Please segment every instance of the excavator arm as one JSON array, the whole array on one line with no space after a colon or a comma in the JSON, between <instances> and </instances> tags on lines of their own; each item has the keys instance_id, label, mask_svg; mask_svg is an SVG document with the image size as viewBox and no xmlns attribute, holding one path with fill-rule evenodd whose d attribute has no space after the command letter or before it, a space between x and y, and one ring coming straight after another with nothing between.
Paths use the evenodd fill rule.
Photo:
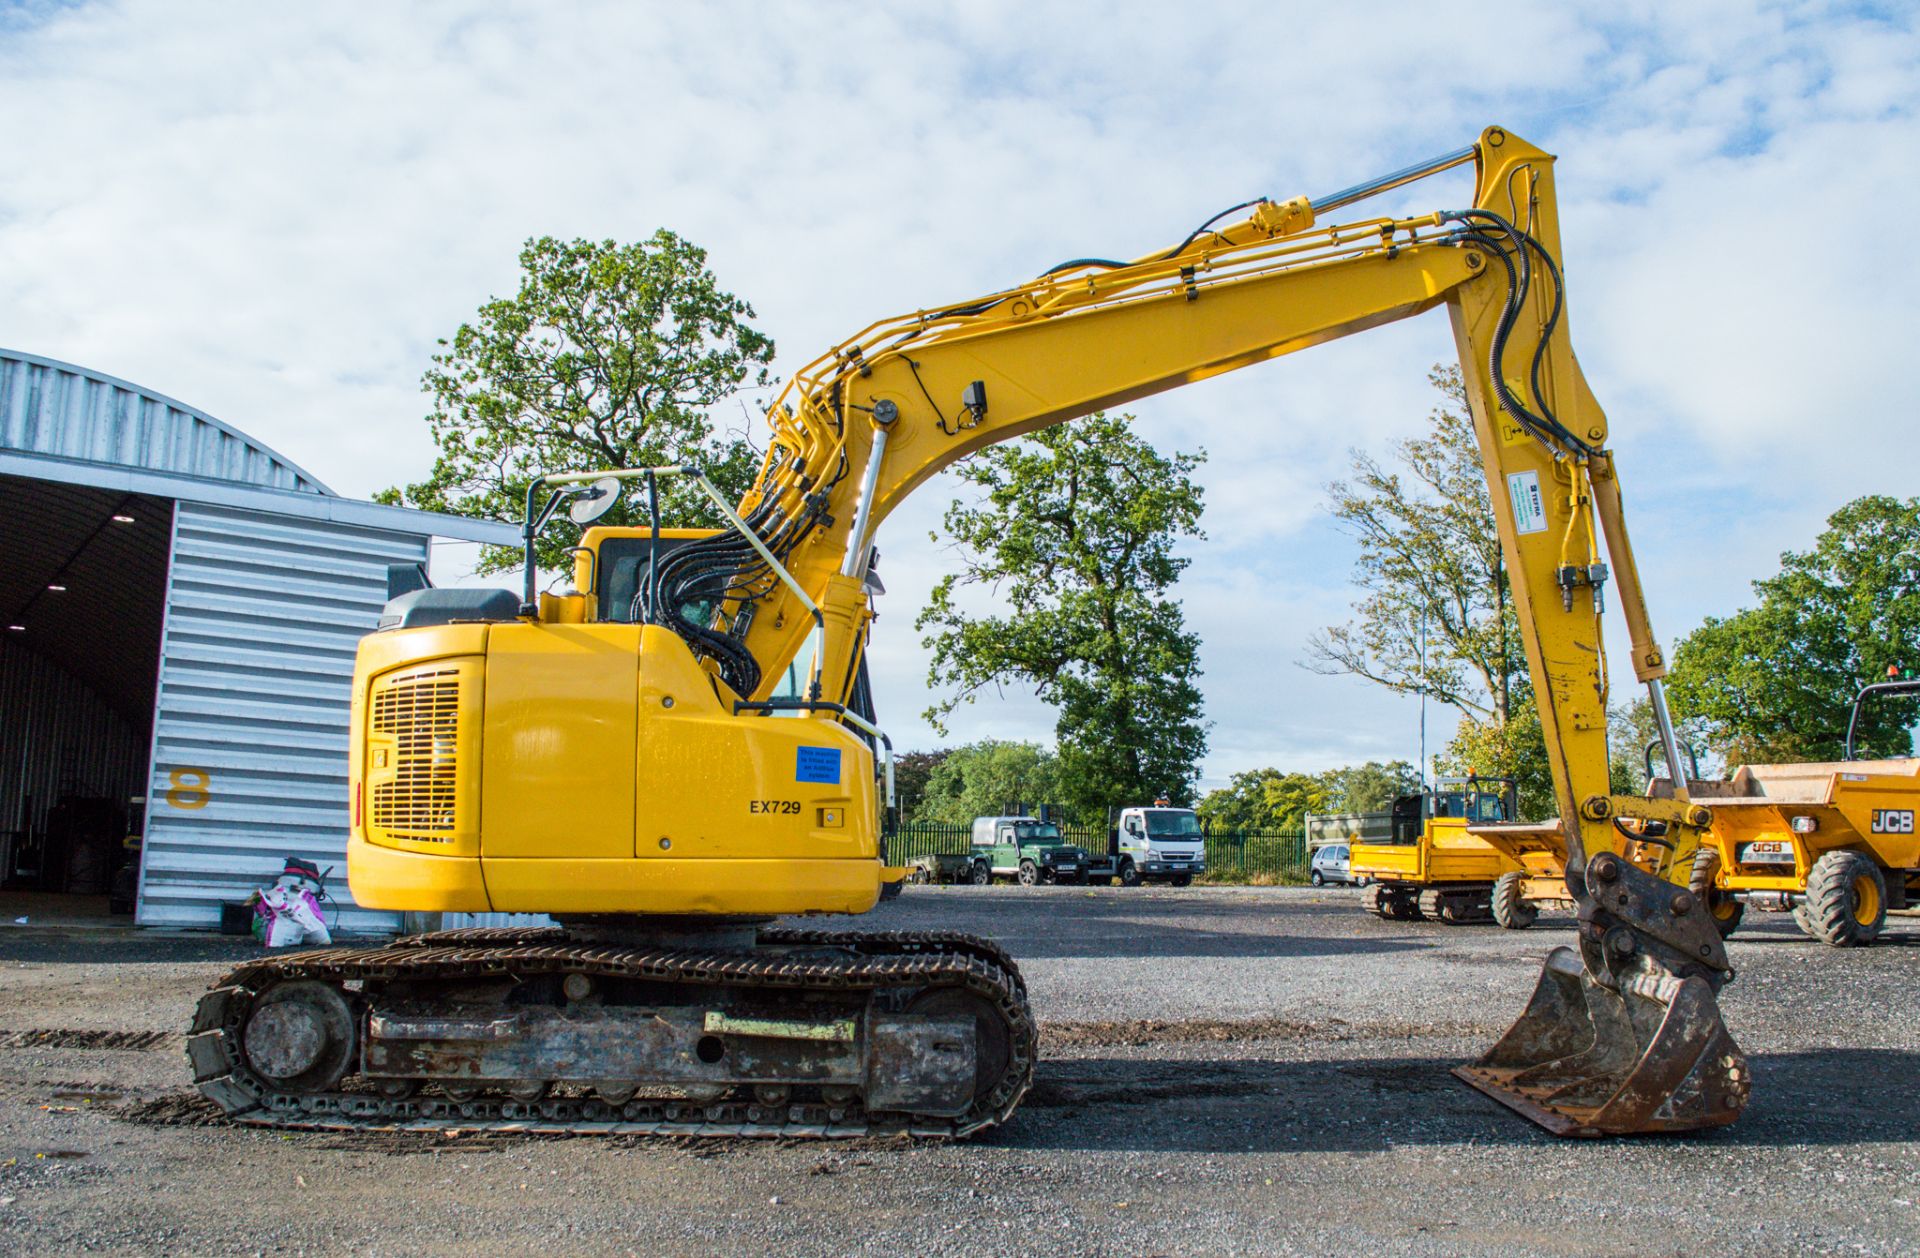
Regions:
<instances>
[{"instance_id":1,"label":"excavator arm","mask_svg":"<svg viewBox=\"0 0 1920 1258\"><path fill-rule=\"evenodd\" d=\"M1731 975L1722 943L1689 879L1709 812L1684 798L1654 800L1610 793L1607 727L1609 677L1601 617L1610 588L1627 620L1634 673L1647 685L1671 763L1678 763L1660 681L1664 673L1628 538L1607 424L1569 345L1552 156L1495 127L1469 148L1325 198L1250 202L1239 222L1206 225L1172 250L1129 262L1077 259L1015 288L874 324L795 374L769 413L774 428L764 464L737 512L754 545L728 529L676 551L649 614L667 619L704 594L721 608L690 644L745 705L763 705L796 660L810 680L795 706L831 721L850 695L870 616L865 580L877 527L914 489L948 465L994 443L1444 306L1451 320L1538 704L1561 817L1568 885L1579 911L1579 953L1557 950L1525 1015L1490 1054L1462 1072L1475 1084L1554 1130L1570 1134L1690 1128L1732 1121L1747 1099L1747 1066L1720 1021L1713 993ZM1423 177L1472 162L1478 175L1470 209L1323 225L1323 215ZM1645 828L1624 823L1663 822L1665 839L1655 862L1622 859Z\"/></svg>"}]
</instances>

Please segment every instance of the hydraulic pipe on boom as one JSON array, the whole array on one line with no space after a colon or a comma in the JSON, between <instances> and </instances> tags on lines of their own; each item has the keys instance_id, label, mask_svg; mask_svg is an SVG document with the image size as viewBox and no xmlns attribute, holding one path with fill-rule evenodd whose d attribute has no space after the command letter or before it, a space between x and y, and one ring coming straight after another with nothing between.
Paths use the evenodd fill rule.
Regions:
<instances>
[{"instance_id":1,"label":"hydraulic pipe on boom","mask_svg":"<svg viewBox=\"0 0 1920 1258\"><path fill-rule=\"evenodd\" d=\"M725 529L588 529L575 593L436 592L438 602L397 601L361 646L354 686L349 877L360 905L397 910L552 913L561 933L455 932L360 958L333 953L250 963L202 1000L188 1048L202 1089L243 1122L333 1126L543 1121L549 1128L823 1135L887 1129L962 1136L1007 1118L1031 1081L1037 1034L1015 961L989 942L955 935L829 935L771 929L773 916L871 909L883 883L875 752L889 746L864 704L874 536L893 509L943 467L996 442L1442 307L1450 317L1552 769L1578 946L1554 950L1520 1019L1462 1078L1555 1133L1573 1135L1686 1130L1732 1122L1748 1100L1748 1065L1721 1020L1715 994L1732 973L1712 916L1686 885L1711 812L1677 789L1660 800L1610 793L1603 589L1612 580L1670 760L1678 765L1656 645L1627 534L1606 421L1569 346L1551 156L1496 127L1466 148L1322 198L1259 199L1212 218L1172 249L1132 261L1081 257L1004 291L875 323L795 374L769 411L772 432L760 473L735 509L691 468L548 476L528 490L528 541L559 499L600 478L691 473L720 507ZM1468 209L1323 225L1318 216L1470 162L1477 180ZM1633 839L1664 823L1657 859ZM805 695L780 693L806 655ZM357 1070L373 1087L341 1090Z\"/></svg>"}]
</instances>

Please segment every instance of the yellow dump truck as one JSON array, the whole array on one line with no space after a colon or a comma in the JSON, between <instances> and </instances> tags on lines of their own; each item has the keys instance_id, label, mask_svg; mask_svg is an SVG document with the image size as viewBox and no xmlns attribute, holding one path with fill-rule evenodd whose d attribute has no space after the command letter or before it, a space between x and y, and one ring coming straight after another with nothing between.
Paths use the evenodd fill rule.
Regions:
<instances>
[{"instance_id":1,"label":"yellow dump truck","mask_svg":"<svg viewBox=\"0 0 1920 1258\"><path fill-rule=\"evenodd\" d=\"M1455 924L1494 920L1494 887L1505 874L1524 872L1519 864L1468 831L1470 825L1511 821L1516 814L1516 790L1511 779L1469 778L1441 780L1431 789L1400 797L1393 805L1391 834L1385 841L1358 841L1350 845L1350 873L1356 881L1367 882L1362 905L1370 912L1390 920L1432 920Z\"/></svg>"},{"instance_id":2,"label":"yellow dump truck","mask_svg":"<svg viewBox=\"0 0 1920 1258\"><path fill-rule=\"evenodd\" d=\"M1713 810L1710 845L1717 854L1709 905L1723 934L1732 934L1747 907L1770 911L1790 910L1805 934L1837 947L1869 943L1881 933L1888 909L1903 909L1920 899L1920 757L1856 761L1852 757L1862 704L1879 695L1920 693L1920 681L1895 681L1868 686L1856 697L1844 761L1740 766L1724 781L1690 781L1690 795ZM1653 794L1671 794L1670 779L1654 779Z\"/></svg>"}]
</instances>

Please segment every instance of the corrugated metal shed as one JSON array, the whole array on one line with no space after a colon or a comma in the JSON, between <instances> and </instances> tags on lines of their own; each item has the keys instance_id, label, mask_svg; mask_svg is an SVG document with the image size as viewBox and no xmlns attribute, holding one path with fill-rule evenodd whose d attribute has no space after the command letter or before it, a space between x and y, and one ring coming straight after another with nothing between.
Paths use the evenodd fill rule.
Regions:
<instances>
[{"instance_id":1,"label":"corrugated metal shed","mask_svg":"<svg viewBox=\"0 0 1920 1258\"><path fill-rule=\"evenodd\" d=\"M144 469L278 489L332 496L334 492L278 453L199 410L118 379L69 364L12 350L0 350L0 447L31 454Z\"/></svg>"},{"instance_id":2,"label":"corrugated metal shed","mask_svg":"<svg viewBox=\"0 0 1920 1258\"><path fill-rule=\"evenodd\" d=\"M137 761L132 783L81 784L101 798L149 787L138 921L148 925L213 926L222 902L240 900L279 873L284 856L299 855L332 866L343 931L393 930L399 915L359 910L351 904L343 865L348 816L346 761L350 682L358 638L371 630L386 598L389 563L425 563L433 536L512 545L515 526L344 499L280 454L199 410L101 373L29 354L0 349L0 492L43 544L0 553L0 596L18 629L4 628L17 659L0 660L0 714L34 713L34 763L117 764L105 726L88 713L102 706L136 728L152 759ZM12 788L42 790L56 767ZM59 697L76 685L94 690L90 701ZM61 748L76 740L103 745L68 754ZM151 570L151 581L131 581L135 569Z\"/></svg>"},{"instance_id":3,"label":"corrugated metal shed","mask_svg":"<svg viewBox=\"0 0 1920 1258\"><path fill-rule=\"evenodd\" d=\"M331 888L343 908L339 926L352 931L394 930L398 915L356 910L346 888L348 703L356 647L385 602L388 563L426 562L427 537L349 528L257 512L182 503L176 517L156 712L150 810L138 921L144 925L206 925L217 921L220 902L240 900L279 872L283 857L294 853L336 868Z\"/></svg>"}]
</instances>

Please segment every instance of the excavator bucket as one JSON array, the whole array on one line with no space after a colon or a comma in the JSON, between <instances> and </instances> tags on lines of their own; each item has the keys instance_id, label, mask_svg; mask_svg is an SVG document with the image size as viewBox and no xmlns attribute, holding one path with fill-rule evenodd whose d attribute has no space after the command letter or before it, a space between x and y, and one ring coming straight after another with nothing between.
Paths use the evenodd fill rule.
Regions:
<instances>
[{"instance_id":1,"label":"excavator bucket","mask_svg":"<svg viewBox=\"0 0 1920 1258\"><path fill-rule=\"evenodd\" d=\"M1572 947L1552 951L1528 1006L1510 1030L1476 1063L1456 1068L1455 1075L1557 1135L1575 1137L1692 1130L1732 1123L1745 1107L1751 1083L1747 1062L1723 1023L1712 986L1703 977L1642 973L1625 978L1615 990L1595 980Z\"/></svg>"}]
</instances>

